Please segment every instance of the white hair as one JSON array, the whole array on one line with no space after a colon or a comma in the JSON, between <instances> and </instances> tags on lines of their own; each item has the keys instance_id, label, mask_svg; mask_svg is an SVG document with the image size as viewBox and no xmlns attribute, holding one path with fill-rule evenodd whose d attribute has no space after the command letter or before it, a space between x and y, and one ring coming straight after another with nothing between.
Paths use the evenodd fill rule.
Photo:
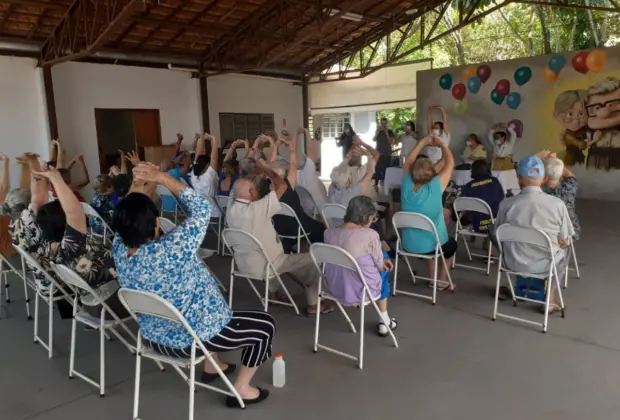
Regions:
<instances>
[{"instance_id":1,"label":"white hair","mask_svg":"<svg viewBox=\"0 0 620 420\"><path fill-rule=\"evenodd\" d=\"M545 174L550 181L558 181L562 176L564 168L564 163L561 159L557 158L549 158L544 161L545 169Z\"/></svg>"},{"instance_id":2,"label":"white hair","mask_svg":"<svg viewBox=\"0 0 620 420\"><path fill-rule=\"evenodd\" d=\"M337 189L341 189L348 188L349 184L351 169L348 165L341 164L333 168L333 169L330 175L330 179Z\"/></svg>"},{"instance_id":3,"label":"white hair","mask_svg":"<svg viewBox=\"0 0 620 420\"><path fill-rule=\"evenodd\" d=\"M603 80L589 88L587 93L590 95L604 94L613 92L620 88L620 80L612 77L608 77Z\"/></svg>"}]
</instances>

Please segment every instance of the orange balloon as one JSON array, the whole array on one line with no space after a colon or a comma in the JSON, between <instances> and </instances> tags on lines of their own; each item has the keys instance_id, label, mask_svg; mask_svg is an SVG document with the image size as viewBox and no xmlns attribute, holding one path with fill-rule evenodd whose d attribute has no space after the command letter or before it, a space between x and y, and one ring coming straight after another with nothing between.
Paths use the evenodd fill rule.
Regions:
<instances>
[{"instance_id":1,"label":"orange balloon","mask_svg":"<svg viewBox=\"0 0 620 420\"><path fill-rule=\"evenodd\" d=\"M544 79L549 83L555 83L559 75L554 73L549 67L545 67L543 74Z\"/></svg>"},{"instance_id":2,"label":"orange balloon","mask_svg":"<svg viewBox=\"0 0 620 420\"><path fill-rule=\"evenodd\" d=\"M464 68L462 72L462 77L464 81L468 81L471 77L475 76L477 72L477 70L475 66L468 66Z\"/></svg>"},{"instance_id":3,"label":"orange balloon","mask_svg":"<svg viewBox=\"0 0 620 420\"><path fill-rule=\"evenodd\" d=\"M605 67L607 60L607 55L605 51L601 50L592 50L588 55L586 61L587 68L591 71L596 72L601 71Z\"/></svg>"}]
</instances>

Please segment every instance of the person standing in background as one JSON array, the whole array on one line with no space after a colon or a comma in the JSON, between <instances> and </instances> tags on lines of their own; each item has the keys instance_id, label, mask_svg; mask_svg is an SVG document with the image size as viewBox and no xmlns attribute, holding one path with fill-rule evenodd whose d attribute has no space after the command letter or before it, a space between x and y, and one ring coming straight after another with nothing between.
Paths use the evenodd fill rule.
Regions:
<instances>
[{"instance_id":1,"label":"person standing in background","mask_svg":"<svg viewBox=\"0 0 620 420\"><path fill-rule=\"evenodd\" d=\"M446 111L440 106L436 105L429 107L427 115L427 127L432 127L430 134L437 137L441 138L445 145L449 147L450 140L451 138ZM442 148L435 146L427 146L422 152L422 154L428 157L434 165L440 161L443 155ZM443 120L433 122L433 110L437 109L441 114Z\"/></svg>"},{"instance_id":2,"label":"person standing in background","mask_svg":"<svg viewBox=\"0 0 620 420\"><path fill-rule=\"evenodd\" d=\"M348 123L344 124L343 132L337 140L336 138L336 144L338 147L342 147L343 159L346 156L353 144L353 140L357 136L351 125Z\"/></svg>"},{"instance_id":3,"label":"person standing in background","mask_svg":"<svg viewBox=\"0 0 620 420\"><path fill-rule=\"evenodd\" d=\"M417 144L417 134L415 131L415 123L412 121L407 121L404 128L405 132L400 136L399 141L401 144L401 148L400 155L402 159L402 163L404 160L409 154Z\"/></svg>"},{"instance_id":4,"label":"person standing in background","mask_svg":"<svg viewBox=\"0 0 620 420\"><path fill-rule=\"evenodd\" d=\"M392 144L389 136L388 119L384 117L380 121L380 125L378 128L374 138L376 145L376 149L379 154L379 158L375 170L375 178L376 182L384 180L386 168L390 165L390 161L392 152Z\"/></svg>"}]
</instances>

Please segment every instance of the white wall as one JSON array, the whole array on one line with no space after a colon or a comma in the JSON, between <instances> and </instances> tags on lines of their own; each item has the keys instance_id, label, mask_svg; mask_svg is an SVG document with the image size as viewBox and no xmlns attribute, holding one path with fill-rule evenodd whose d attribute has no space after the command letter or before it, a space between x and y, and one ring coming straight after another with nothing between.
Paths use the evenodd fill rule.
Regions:
<instances>
[{"instance_id":1,"label":"white wall","mask_svg":"<svg viewBox=\"0 0 620 420\"><path fill-rule=\"evenodd\" d=\"M297 129L303 125L302 94L302 89L300 85L295 85L289 81L274 80L240 75L223 75L210 77L207 80L211 133L220 139L219 113L257 113L274 114L274 121L276 133L285 128L292 133L296 133Z\"/></svg>"},{"instance_id":2,"label":"white wall","mask_svg":"<svg viewBox=\"0 0 620 420\"><path fill-rule=\"evenodd\" d=\"M491 76L476 95L468 90L465 99L468 105L466 112L460 115L454 112L456 100L452 96L451 91L440 89L439 80L444 73L450 74L454 83L465 83L463 67L439 69L419 72L417 76L418 126L420 133L426 133L426 111L430 105L442 105L447 112L451 134L451 150L459 156L464 149L468 133L476 133L490 150L487 140L488 131L497 123L506 123L514 119L520 119L524 125L523 136L518 141L514 154L516 160L546 148L558 153L559 157L566 156L566 145L563 137L567 127L555 115L555 102L559 95L567 91L579 90L585 92L607 78L620 79L620 48L601 49L597 54L606 54L606 64L600 69L582 74L573 68L573 59L579 52L564 53L565 66L555 78L549 67L550 56L536 57L487 63L491 70ZM579 197L609 200L620 200L620 168L597 167L589 161L586 165L579 163L570 167L579 179ZM580 131L591 140L597 130L619 139L620 124L620 111L611 111L604 126L590 118ZM491 91L501 79L509 80L511 92L518 92L522 98L520 106L514 110L508 107L506 101L497 106L490 98ZM515 71L524 66L532 70L532 78L524 85L519 87L515 81ZM591 101L597 104L598 98L586 94L585 103L581 105L581 111L587 115L584 107ZM620 88L610 95L620 99ZM618 149L615 142L608 153L615 153ZM437 113L433 120L441 118Z\"/></svg>"},{"instance_id":3,"label":"white wall","mask_svg":"<svg viewBox=\"0 0 620 420\"><path fill-rule=\"evenodd\" d=\"M19 183L19 170L14 158L21 155L25 152L31 152L40 154L42 158L47 159L49 151L49 134L43 84L42 70L36 68L36 60L27 58L5 57L0 57L0 152L4 153L10 157L12 162L11 169L12 186L16 187Z\"/></svg>"},{"instance_id":4,"label":"white wall","mask_svg":"<svg viewBox=\"0 0 620 420\"><path fill-rule=\"evenodd\" d=\"M195 132L202 131L201 109L198 80L191 78L189 73L160 69L70 62L55 66L52 71L60 137L67 151L67 159L71 159L76 152L84 153L91 178L99 173L99 162L94 108L131 109L159 109L163 144L174 143L177 131L183 133L185 138L184 147L191 147Z\"/></svg>"}]
</instances>

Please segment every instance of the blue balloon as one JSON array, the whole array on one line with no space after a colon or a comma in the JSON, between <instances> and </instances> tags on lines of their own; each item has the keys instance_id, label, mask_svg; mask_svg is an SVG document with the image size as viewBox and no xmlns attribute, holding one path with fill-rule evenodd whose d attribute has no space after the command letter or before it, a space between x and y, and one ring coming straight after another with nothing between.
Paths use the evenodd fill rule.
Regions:
<instances>
[{"instance_id":1,"label":"blue balloon","mask_svg":"<svg viewBox=\"0 0 620 420\"><path fill-rule=\"evenodd\" d=\"M514 77L515 81L519 86L523 86L525 84L531 79L532 75L532 71L529 67L525 66L518 68L515 72Z\"/></svg>"},{"instance_id":2,"label":"blue balloon","mask_svg":"<svg viewBox=\"0 0 620 420\"><path fill-rule=\"evenodd\" d=\"M467 86L469 91L474 94L478 93L481 87L481 79L477 76L472 76L467 82Z\"/></svg>"},{"instance_id":3,"label":"blue balloon","mask_svg":"<svg viewBox=\"0 0 620 420\"><path fill-rule=\"evenodd\" d=\"M560 73L560 71L564 68L565 64L565 57L562 55L557 54L559 55L554 55L549 59L548 64L549 67L556 75Z\"/></svg>"},{"instance_id":4,"label":"blue balloon","mask_svg":"<svg viewBox=\"0 0 620 420\"><path fill-rule=\"evenodd\" d=\"M445 90L449 90L451 88L452 84L452 77L449 73L445 73L440 77L439 84L441 88Z\"/></svg>"},{"instance_id":5,"label":"blue balloon","mask_svg":"<svg viewBox=\"0 0 620 420\"><path fill-rule=\"evenodd\" d=\"M521 96L519 93L515 92L511 92L507 97L506 99L506 103L509 108L513 110L515 110L520 106L521 102Z\"/></svg>"}]
</instances>

